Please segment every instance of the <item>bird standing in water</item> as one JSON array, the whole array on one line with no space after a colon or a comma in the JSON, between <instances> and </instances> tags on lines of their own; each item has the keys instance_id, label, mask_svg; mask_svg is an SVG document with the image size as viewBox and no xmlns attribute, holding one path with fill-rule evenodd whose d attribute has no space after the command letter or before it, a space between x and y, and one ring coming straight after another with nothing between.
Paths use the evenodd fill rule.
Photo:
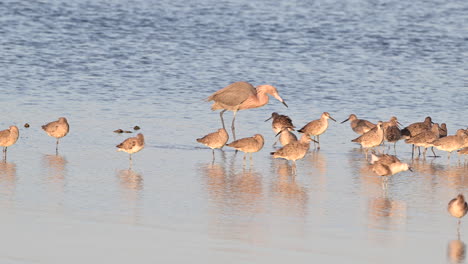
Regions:
<instances>
[{"instance_id":1,"label":"bird standing in water","mask_svg":"<svg viewBox=\"0 0 468 264\"><path fill-rule=\"evenodd\" d=\"M459 194L456 198L452 199L448 204L448 212L453 216L457 218L458 218L458 226L457 230L459 230L460 223L463 216L465 216L468 211L468 205L465 200L463 194Z\"/></svg>"},{"instance_id":2,"label":"bird standing in water","mask_svg":"<svg viewBox=\"0 0 468 264\"><path fill-rule=\"evenodd\" d=\"M19 136L19 131L17 126L10 126L9 128L4 130L0 131L0 144L3 148L3 154L4 156L3 158L6 162L7 148L8 147L14 144L15 144Z\"/></svg>"},{"instance_id":3,"label":"bird standing in water","mask_svg":"<svg viewBox=\"0 0 468 264\"><path fill-rule=\"evenodd\" d=\"M288 107L284 100L280 97L276 88L271 85L260 85L256 87L247 82L242 81L233 83L215 92L206 99L208 101L214 101L211 110L223 110L220 112L220 116L222 123L224 129L225 127L223 115L227 110L233 111L233 118L231 128L234 140L236 140L235 133L235 120L237 111L242 110L260 107L266 105L269 101L268 93Z\"/></svg>"},{"instance_id":4,"label":"bird standing in water","mask_svg":"<svg viewBox=\"0 0 468 264\"><path fill-rule=\"evenodd\" d=\"M56 121L54 121L42 126L42 128L49 136L54 137L57 139L56 144L56 154L58 154L58 149L59 139L65 136L69 133L69 125L66 118L65 117L61 117Z\"/></svg>"},{"instance_id":5,"label":"bird standing in water","mask_svg":"<svg viewBox=\"0 0 468 264\"><path fill-rule=\"evenodd\" d=\"M132 154L138 152L144 148L144 138L143 134L139 133L136 137L132 137L125 140L123 142L116 146L118 149L118 151L124 151L130 154L129 157L130 168L131 168L132 162Z\"/></svg>"}]
</instances>

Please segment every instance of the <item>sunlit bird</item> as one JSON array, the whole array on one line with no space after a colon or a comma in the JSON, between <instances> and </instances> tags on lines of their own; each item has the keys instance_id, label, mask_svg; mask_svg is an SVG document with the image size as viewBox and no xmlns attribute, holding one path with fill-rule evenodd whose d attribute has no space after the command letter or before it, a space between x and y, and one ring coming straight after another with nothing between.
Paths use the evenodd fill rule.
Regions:
<instances>
[{"instance_id":1,"label":"sunlit bird","mask_svg":"<svg viewBox=\"0 0 468 264\"><path fill-rule=\"evenodd\" d=\"M291 160L293 163L292 170L295 175L296 171L296 160L302 159L306 154L310 146L310 141L313 141L312 140L308 135L304 134L303 134L300 139L300 140L292 142L286 145L274 152L269 153L275 158L283 158L287 160Z\"/></svg>"},{"instance_id":2,"label":"sunlit bird","mask_svg":"<svg viewBox=\"0 0 468 264\"><path fill-rule=\"evenodd\" d=\"M276 135L277 134L284 129L288 129L289 131L293 131L295 130L295 126L294 126L290 117L285 115L281 115L276 112L273 112L270 118L266 119L265 122L270 121L268 120L273 119L272 122L272 129Z\"/></svg>"},{"instance_id":3,"label":"sunlit bird","mask_svg":"<svg viewBox=\"0 0 468 264\"><path fill-rule=\"evenodd\" d=\"M456 198L452 199L448 204L448 212L454 217L458 218L458 228L459 228L461 220L462 217L465 216L468 211L468 205L464 198L463 194L458 194Z\"/></svg>"},{"instance_id":4,"label":"sunlit bird","mask_svg":"<svg viewBox=\"0 0 468 264\"><path fill-rule=\"evenodd\" d=\"M69 133L69 125L66 118L65 117L61 117L56 121L54 121L42 126L42 128L48 135L57 139L56 144L56 153L58 153L58 149L59 139L65 136Z\"/></svg>"},{"instance_id":5,"label":"sunlit bird","mask_svg":"<svg viewBox=\"0 0 468 264\"><path fill-rule=\"evenodd\" d=\"M352 142L360 143L362 147L365 148L366 160L367 158L368 149L371 148L378 146L383 142L384 136L383 127L382 129L383 123L379 121L376 126L376 127L365 133L359 137L352 140Z\"/></svg>"},{"instance_id":6,"label":"sunlit bird","mask_svg":"<svg viewBox=\"0 0 468 264\"><path fill-rule=\"evenodd\" d=\"M284 146L288 144L298 140L296 135L287 129L283 129L279 134L279 140L282 146Z\"/></svg>"},{"instance_id":7,"label":"sunlit bird","mask_svg":"<svg viewBox=\"0 0 468 264\"><path fill-rule=\"evenodd\" d=\"M16 143L19 136L19 131L18 127L13 125L14 126L11 126L7 129L0 131L0 144L3 148L3 159L6 160L7 150L8 147Z\"/></svg>"},{"instance_id":8,"label":"sunlit bird","mask_svg":"<svg viewBox=\"0 0 468 264\"><path fill-rule=\"evenodd\" d=\"M295 139L295 135L290 132L295 130L295 127L292 122L291 118L285 115L281 115L276 112L273 112L270 118L266 119L265 122L270 121L268 120L273 119L272 122L272 129L275 134L281 134L279 140L284 146L283 142L288 142L293 139L293 136ZM278 140L277 139L273 145L274 146L275 146Z\"/></svg>"},{"instance_id":9,"label":"sunlit bird","mask_svg":"<svg viewBox=\"0 0 468 264\"><path fill-rule=\"evenodd\" d=\"M305 125L304 127L297 131L300 133L304 133L306 135L310 136L314 136L314 140L318 145L318 149L320 149L320 146L319 135L323 134L327 129L328 127L328 119L330 119L336 122L336 120L330 116L331 115L327 112L323 112L320 119L314 120ZM316 141L315 139L316 136Z\"/></svg>"},{"instance_id":10,"label":"sunlit bird","mask_svg":"<svg viewBox=\"0 0 468 264\"><path fill-rule=\"evenodd\" d=\"M383 176L390 176L400 172L409 170L412 171L412 170L408 164L406 163L401 162L396 156L392 155L385 154L379 155L372 154L371 161L371 167L374 172L378 175Z\"/></svg>"},{"instance_id":11,"label":"sunlit bird","mask_svg":"<svg viewBox=\"0 0 468 264\"><path fill-rule=\"evenodd\" d=\"M434 123L432 126L431 130L423 131L425 132L420 133L417 135L405 140L405 143L412 144L419 147L424 147L425 149L423 153L424 158L426 156L427 148L430 146L435 158L437 156L436 155L433 149L433 144L431 143L438 139L439 139L439 127L438 123Z\"/></svg>"},{"instance_id":12,"label":"sunlit bird","mask_svg":"<svg viewBox=\"0 0 468 264\"><path fill-rule=\"evenodd\" d=\"M362 119L358 119L356 115L354 114L350 114L348 118L345 120L341 122L341 124L348 121L349 120L350 121L350 125L353 131L361 135L369 131L376 126L375 124L367 120Z\"/></svg>"},{"instance_id":13,"label":"sunlit bird","mask_svg":"<svg viewBox=\"0 0 468 264\"><path fill-rule=\"evenodd\" d=\"M139 133L136 137L132 137L128 138L118 145L116 147L119 149L116 151L124 151L128 153L129 153L129 159L130 165L131 167L132 158L132 154L136 153L143 149L145 145L144 138L143 134Z\"/></svg>"},{"instance_id":14,"label":"sunlit bird","mask_svg":"<svg viewBox=\"0 0 468 264\"><path fill-rule=\"evenodd\" d=\"M437 139L432 144L434 147L440 150L449 152L448 153L448 158L450 158L450 156L451 152L462 148L465 147L465 144L468 139L468 135L466 131L462 129L458 129L455 135L452 135Z\"/></svg>"},{"instance_id":15,"label":"sunlit bird","mask_svg":"<svg viewBox=\"0 0 468 264\"><path fill-rule=\"evenodd\" d=\"M215 158L214 149L222 148L227 142L229 138L229 136L227 132L224 128L220 128L215 132L210 133L201 138L197 138L197 142L201 143L211 148L212 150L213 160L213 162Z\"/></svg>"},{"instance_id":16,"label":"sunlit bird","mask_svg":"<svg viewBox=\"0 0 468 264\"><path fill-rule=\"evenodd\" d=\"M258 85L256 88L247 82L235 82L215 92L206 99L208 101L214 101L211 110L223 110L220 112L220 116L222 123L224 129L225 127L223 117L224 112L228 110L233 112L233 118L231 127L234 140L236 139L235 134L235 120L237 111L242 110L261 107L268 103L269 100L268 93L281 102L287 107L287 105L284 100L280 97L276 88L271 85Z\"/></svg>"},{"instance_id":17,"label":"sunlit bird","mask_svg":"<svg viewBox=\"0 0 468 264\"><path fill-rule=\"evenodd\" d=\"M242 138L238 140L236 140L228 144L226 144L226 146L231 147L237 150L244 152L244 161L246 158L247 153L250 153L250 160L252 160L252 153L260 151L263 147L264 143L264 139L262 135L258 134L256 134L252 137Z\"/></svg>"}]
</instances>

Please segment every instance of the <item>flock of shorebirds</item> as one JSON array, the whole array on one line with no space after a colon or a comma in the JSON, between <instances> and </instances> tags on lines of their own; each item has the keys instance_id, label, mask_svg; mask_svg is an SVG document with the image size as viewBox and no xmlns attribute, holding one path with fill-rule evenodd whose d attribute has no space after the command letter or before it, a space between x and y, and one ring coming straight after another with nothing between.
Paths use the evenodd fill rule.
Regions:
<instances>
[{"instance_id":1,"label":"flock of shorebirds","mask_svg":"<svg viewBox=\"0 0 468 264\"><path fill-rule=\"evenodd\" d=\"M384 141L394 144L394 149L397 141L404 139L406 143L413 145L412 156L414 156L415 147L424 147L423 157L430 146L435 158L436 156L433 148L449 152L448 157L450 159L450 152L458 150L459 154L468 154L468 129L458 129L455 135L447 135L447 128L445 124L433 123L431 117L426 117L423 122L414 123L402 129L396 117L391 117L388 122L379 121L375 124L369 121L357 118L356 114L351 114L343 123L349 121L353 131L361 136L350 141L359 143L364 150L372 171L381 176L390 176L403 171L411 170L409 165L400 161L396 156L387 154L372 154L369 162L368 157L368 150L382 145ZM197 139L197 141L211 148L213 152L213 163L215 158L214 150L227 146L235 149L244 152L244 161L248 152L252 160L252 154L261 150L265 141L263 136L259 134L249 137L236 140L235 131L235 120L237 111L260 107L267 104L271 95L288 107L274 86L268 85L262 85L255 87L247 82L235 82L215 92L205 100L213 101L212 110L221 110L220 117L223 128ZM328 112L322 113L319 119L311 121L297 131L302 134L299 140L293 132L295 128L290 117L274 112L266 121L272 119L272 129L279 138L274 145L279 141L282 147L270 153L275 158L282 158L293 162L292 166L293 174L296 174L296 161L304 158L310 147L310 142L314 142L315 148L320 149L319 136L327 131L329 119L336 121ZM58 153L59 139L67 135L69 131L69 125L65 116L60 118L41 127L49 136L57 138L56 153ZM135 137L128 138L116 146L118 150L128 152L131 167L132 154L138 152L144 148L144 135L140 133ZM16 143L19 136L18 126L10 126L9 128L0 132L0 144L3 148L4 160L6 160L7 148ZM468 212L468 206L461 194L449 203L449 211L453 216L461 218ZM234 141L228 143L229 137L224 124L223 113L229 110L233 112L233 118L231 128Z\"/></svg>"},{"instance_id":2,"label":"flock of shorebirds","mask_svg":"<svg viewBox=\"0 0 468 264\"><path fill-rule=\"evenodd\" d=\"M351 114L343 123L349 121L353 131L361 136L350 141L359 143L364 150L368 161L368 150L380 146L384 142L394 143L394 149L397 141L405 139L405 142L413 146L412 156L414 156L414 150L417 146L420 154L419 147L424 147L423 157L427 156L426 151L430 147L435 157L437 157L433 148L449 152L448 157L452 151L458 150L458 154L468 154L468 129L459 129L455 135L447 135L447 127L445 123L433 123L431 117L426 117L424 121L411 124L403 129L399 127L400 123L396 117L391 117L389 121L373 123L369 121L357 118L356 114ZM269 94L287 106L275 87L270 85L262 85L255 87L247 82L235 82L209 96L206 101L213 101L212 110L221 110L220 115L223 128L196 140L212 149L214 161L214 150L226 146L249 154L252 159L252 153L257 152L263 148L265 138L259 134L249 137L236 140L235 131L235 120L237 111L260 107L268 103L269 99ZM320 149L320 135L326 132L329 119L336 121L328 112L324 112L319 119L310 122L296 132L303 133L299 140L293 132L295 128L290 117L274 112L268 120L272 119L272 128L283 147L271 153L274 158L282 158L293 162L292 170L295 170L295 161L303 158L309 150L310 142L314 142L315 148ZM375 173L382 176L387 176L411 169L408 164L401 162L396 156L385 154L378 155L372 154L370 162ZM229 136L225 127L223 115L228 110L233 112L233 118L231 128L234 141L228 144Z\"/></svg>"},{"instance_id":3,"label":"flock of shorebirds","mask_svg":"<svg viewBox=\"0 0 468 264\"><path fill-rule=\"evenodd\" d=\"M380 146L385 142L394 143L394 149L398 140L405 140L405 143L412 144L412 159L416 146L421 156L420 147L424 147L423 157L426 157L427 148L431 148L432 153L437 157L433 148L448 152L448 158L450 158L450 153L457 150L459 154L468 154L468 129L458 129L455 135L448 135L446 124L433 123L431 117L426 117L424 121L411 124L401 129L397 118L393 116L386 122L379 121L375 124L367 120L359 119L352 113L343 123L349 121L353 131L361 136L350 141L359 143L364 150L368 161L368 150ZM217 91L208 97L206 101L213 101L212 110L221 110L220 115L222 127L216 131L197 139L197 141L211 148L214 162L215 157L214 150L227 146L244 152L244 161L248 152L252 160L252 154L261 150L264 144L264 137L259 134L249 137L236 140L235 131L235 120L237 111L260 107L268 103L269 99L268 95L272 96L288 107L274 86L268 85L262 85L255 87L247 82L235 82ZM272 119L272 129L283 147L270 153L275 158L282 158L293 162L292 166L293 174L296 174L296 161L304 158L310 147L310 142L314 142L315 148L320 149L319 136L327 130L329 119L336 121L328 112L324 112L319 119L311 121L297 131L302 134L299 140L293 132L295 128L290 117L274 112L266 121ZM371 153L370 166L372 171L381 176L390 176L403 171L411 170L409 165L400 161L395 155ZM463 195L459 194L456 198L449 202L448 210L451 215L460 219L468 212L468 207ZM229 137L224 122L223 115L228 110L233 112L233 117L231 129L234 140L228 144Z\"/></svg>"}]
</instances>

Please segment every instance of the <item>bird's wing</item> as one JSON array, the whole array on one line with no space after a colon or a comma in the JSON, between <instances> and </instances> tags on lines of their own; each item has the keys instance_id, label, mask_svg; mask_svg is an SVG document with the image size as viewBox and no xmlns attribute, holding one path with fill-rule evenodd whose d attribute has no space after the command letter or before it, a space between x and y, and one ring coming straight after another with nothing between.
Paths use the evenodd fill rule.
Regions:
<instances>
[{"instance_id":1,"label":"bird's wing","mask_svg":"<svg viewBox=\"0 0 468 264\"><path fill-rule=\"evenodd\" d=\"M244 82L236 82L229 85L224 88L217 91L207 98L207 101L213 101L219 102L226 105L233 106L239 105L252 95L256 95L256 89L250 83Z\"/></svg>"},{"instance_id":2,"label":"bird's wing","mask_svg":"<svg viewBox=\"0 0 468 264\"><path fill-rule=\"evenodd\" d=\"M258 142L252 137L248 137L250 138L243 138L235 141L229 144L228 145L228 146L236 148L242 148L249 145L255 144Z\"/></svg>"},{"instance_id":3,"label":"bird's wing","mask_svg":"<svg viewBox=\"0 0 468 264\"><path fill-rule=\"evenodd\" d=\"M0 131L0 138L5 138L9 136L10 135L10 131L11 130L8 129Z\"/></svg>"}]
</instances>

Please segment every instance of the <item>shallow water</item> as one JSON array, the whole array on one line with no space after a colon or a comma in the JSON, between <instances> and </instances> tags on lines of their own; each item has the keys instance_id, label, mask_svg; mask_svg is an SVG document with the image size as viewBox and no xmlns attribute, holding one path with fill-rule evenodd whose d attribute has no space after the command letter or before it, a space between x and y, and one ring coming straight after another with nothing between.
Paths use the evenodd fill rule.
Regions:
<instances>
[{"instance_id":1,"label":"shallow water","mask_svg":"<svg viewBox=\"0 0 468 264\"><path fill-rule=\"evenodd\" d=\"M20 126L20 140L8 150L7 162L0 163L1 263L81 263L90 261L124 263L185 262L197 260L232 263L272 263L321 261L328 263L426 263L465 262L467 229L463 220L458 240L456 220L445 211L448 201L467 188L467 163L439 152L441 158L411 161L411 148L402 142L397 143L397 156L413 165L414 172L398 173L386 182L369 171L359 146L349 141L356 137L347 124L331 123L327 132L321 136L321 150L311 152L297 164L297 175L293 177L287 162L270 158L274 136L269 122L263 122L274 111L289 115L298 128L327 111L338 121L346 119L351 112L371 121L387 120L394 114L404 126L432 116L434 122L447 123L449 134L467 126L466 63L468 48L464 21L468 8L466 1L346 1L316 1L312 3L294 3L290 1L199 1L195 4L178 1L52 1L7 1L0 2L1 130L12 124ZM238 138L260 133L267 139L264 148L254 155L252 163L243 164L243 154L227 149L215 152L216 160L211 163L211 151L194 140L220 127L219 115L202 99L230 83L239 80L274 84L288 104L288 109L274 99L262 108L239 112L236 121ZM127 153L117 152L115 146L131 134L114 134L115 128L130 130L138 124L146 140L146 148L135 155L130 172ZM40 126L61 116L68 118L72 131L60 141L59 155L55 155L55 140L44 133ZM231 112L224 116L230 122Z\"/></svg>"}]
</instances>

